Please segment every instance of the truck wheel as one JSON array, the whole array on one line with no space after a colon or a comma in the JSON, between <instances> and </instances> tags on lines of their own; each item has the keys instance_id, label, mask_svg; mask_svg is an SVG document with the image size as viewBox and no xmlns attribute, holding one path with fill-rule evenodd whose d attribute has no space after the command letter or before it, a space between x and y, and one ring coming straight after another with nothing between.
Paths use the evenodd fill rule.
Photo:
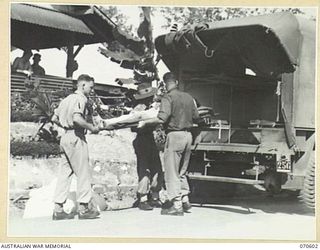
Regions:
<instances>
[{"instance_id":1,"label":"truck wheel","mask_svg":"<svg viewBox=\"0 0 320 250\"><path fill-rule=\"evenodd\" d=\"M315 209L315 154L311 155L311 156L307 166L303 189L302 189L300 194L300 198L304 204L308 207L312 209Z\"/></svg>"}]
</instances>

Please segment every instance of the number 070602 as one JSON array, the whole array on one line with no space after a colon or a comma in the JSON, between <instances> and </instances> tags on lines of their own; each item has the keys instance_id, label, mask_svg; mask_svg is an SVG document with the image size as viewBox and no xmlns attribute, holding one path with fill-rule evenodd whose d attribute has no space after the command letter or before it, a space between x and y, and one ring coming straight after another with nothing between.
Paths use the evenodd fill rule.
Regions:
<instances>
[{"instance_id":1,"label":"number 070602","mask_svg":"<svg viewBox=\"0 0 320 250\"><path fill-rule=\"evenodd\" d=\"M303 249L318 249L318 244L314 244L310 243L311 244L300 244L300 248Z\"/></svg>"}]
</instances>

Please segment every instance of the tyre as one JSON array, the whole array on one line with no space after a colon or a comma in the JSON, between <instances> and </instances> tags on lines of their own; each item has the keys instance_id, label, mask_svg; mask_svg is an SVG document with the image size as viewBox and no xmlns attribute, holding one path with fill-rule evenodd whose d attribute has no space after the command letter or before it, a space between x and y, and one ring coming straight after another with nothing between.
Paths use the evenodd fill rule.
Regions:
<instances>
[{"instance_id":1,"label":"tyre","mask_svg":"<svg viewBox=\"0 0 320 250\"><path fill-rule=\"evenodd\" d=\"M300 197L301 200L308 208L315 209L315 154L312 154L308 163L305 176L303 189L301 190Z\"/></svg>"}]
</instances>

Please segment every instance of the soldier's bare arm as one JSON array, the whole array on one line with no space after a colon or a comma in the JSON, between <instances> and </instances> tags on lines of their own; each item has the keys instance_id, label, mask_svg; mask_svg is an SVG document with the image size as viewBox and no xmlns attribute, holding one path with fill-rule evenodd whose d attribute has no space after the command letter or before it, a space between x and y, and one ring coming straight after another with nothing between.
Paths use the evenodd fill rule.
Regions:
<instances>
[{"instance_id":1,"label":"soldier's bare arm","mask_svg":"<svg viewBox=\"0 0 320 250\"><path fill-rule=\"evenodd\" d=\"M141 128L147 125L149 125L162 124L166 122L171 113L171 104L170 99L168 96L164 96L161 100L160 109L157 117L149 119L144 121L140 121L138 125L138 128Z\"/></svg>"},{"instance_id":2,"label":"soldier's bare arm","mask_svg":"<svg viewBox=\"0 0 320 250\"><path fill-rule=\"evenodd\" d=\"M152 125L159 124L163 123L163 121L157 117L153 118L147 120L144 120L140 121L137 127L137 128L141 128L148 125Z\"/></svg>"},{"instance_id":3,"label":"soldier's bare arm","mask_svg":"<svg viewBox=\"0 0 320 250\"><path fill-rule=\"evenodd\" d=\"M55 114L51 117L51 121L60 127L62 127L62 125L60 124L58 116Z\"/></svg>"}]
</instances>

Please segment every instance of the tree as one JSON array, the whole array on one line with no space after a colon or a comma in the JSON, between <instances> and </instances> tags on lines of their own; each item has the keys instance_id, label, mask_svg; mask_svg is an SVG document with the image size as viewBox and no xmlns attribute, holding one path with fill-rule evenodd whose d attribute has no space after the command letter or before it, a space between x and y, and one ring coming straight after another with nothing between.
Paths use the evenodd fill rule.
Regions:
<instances>
[{"instance_id":1,"label":"tree","mask_svg":"<svg viewBox=\"0 0 320 250\"><path fill-rule=\"evenodd\" d=\"M120 27L122 28L122 30L135 37L137 37L136 33L135 35L135 30L132 24L128 24L128 16L121 12L117 6L100 6L100 10L101 10L115 23Z\"/></svg>"},{"instance_id":2,"label":"tree","mask_svg":"<svg viewBox=\"0 0 320 250\"><path fill-rule=\"evenodd\" d=\"M100 52L107 57L111 57L112 61L119 63L121 67L132 69L134 73L134 78L138 83L145 82L149 83L158 78L154 60L154 46L153 33L151 21L151 7L140 7L141 11L140 15L141 21L139 27L136 28L131 25L127 25L127 16L120 12L118 8L114 6L110 6L108 7L100 7L101 10L120 28L128 34L129 36L121 34L121 40L118 32L117 34L118 40L111 43L103 44L105 48L100 48ZM134 39L138 37L138 41Z\"/></svg>"},{"instance_id":3,"label":"tree","mask_svg":"<svg viewBox=\"0 0 320 250\"><path fill-rule=\"evenodd\" d=\"M279 12L287 11L291 12L295 14L305 14L302 10L298 8L241 8L219 7L170 7L162 7L159 8L154 6L153 11L159 11L165 18L167 22L162 26L165 28L171 27L174 23L178 23L183 25L191 25L196 23L217 21L224 20L232 18L244 17L254 15L258 15L269 14Z\"/></svg>"},{"instance_id":4,"label":"tree","mask_svg":"<svg viewBox=\"0 0 320 250\"><path fill-rule=\"evenodd\" d=\"M134 58L127 59L124 57L130 53L126 52L122 59L113 60L120 64L121 66L133 69L134 73L134 79L138 82L150 82L158 78L156 66L157 62L154 57L154 43L152 31L152 17L159 13L164 17L166 21L162 26L164 28L168 28L174 24L179 24L183 26L202 23L206 23L234 18L245 17L247 16L269 14L279 12L288 11L297 14L305 14L300 8L241 8L219 7L141 7L141 22L139 27L133 27L132 25L128 25L128 17L115 6L109 6L103 8L108 17L109 17L127 33L144 41L143 46L145 48L143 55L139 54L138 59ZM105 56L109 56L115 59L121 50L119 49L119 44L116 44L116 49L112 49L112 46L109 44L104 46L106 49L103 53ZM112 54L113 52L117 54Z\"/></svg>"}]
</instances>

